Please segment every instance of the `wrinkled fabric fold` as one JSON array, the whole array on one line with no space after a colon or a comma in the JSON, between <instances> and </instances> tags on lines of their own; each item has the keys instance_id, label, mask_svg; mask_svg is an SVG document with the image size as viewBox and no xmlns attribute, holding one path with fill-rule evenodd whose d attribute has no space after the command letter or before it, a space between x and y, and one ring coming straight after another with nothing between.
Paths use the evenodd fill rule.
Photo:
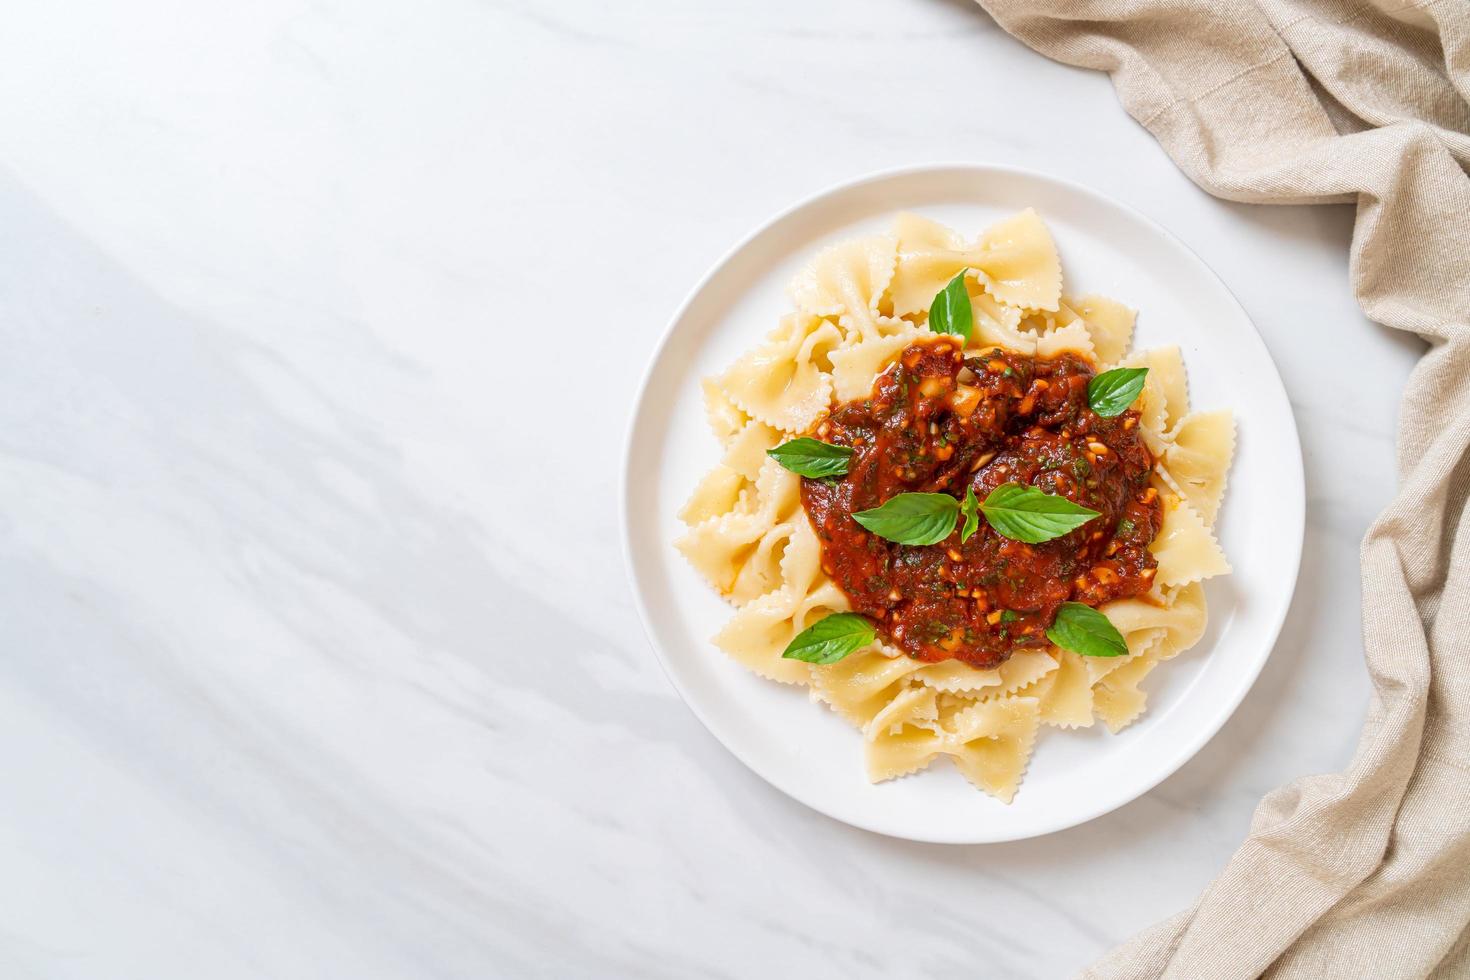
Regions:
<instances>
[{"instance_id":1,"label":"wrinkled fabric fold","mask_svg":"<svg viewBox=\"0 0 1470 980\"><path fill-rule=\"evenodd\" d=\"M1141 933L1084 972L1095 978L1376 977L1470 977L1470 512L1470 176L1470 2L1447 0L1414 3L1277 0L1231 3L1196 0L978 0L1000 25L1042 55L1109 73L1126 110L1155 136L1188 176L1210 194L1238 202L1294 204L1357 202L1350 270L1355 296L1370 319L1430 341L1402 401L1397 448L1400 490L1370 528L1361 548L1364 656L1374 692L1365 727L1350 766L1341 773L1306 776L1265 796L1254 815L1250 835L1192 907Z\"/></svg>"}]
</instances>

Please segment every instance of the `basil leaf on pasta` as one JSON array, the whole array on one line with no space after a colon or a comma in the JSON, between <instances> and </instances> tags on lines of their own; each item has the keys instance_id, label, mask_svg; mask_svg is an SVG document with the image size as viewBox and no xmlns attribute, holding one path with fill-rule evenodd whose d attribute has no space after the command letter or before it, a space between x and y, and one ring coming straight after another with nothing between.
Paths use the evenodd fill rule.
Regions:
<instances>
[{"instance_id":1,"label":"basil leaf on pasta","mask_svg":"<svg viewBox=\"0 0 1470 980\"><path fill-rule=\"evenodd\" d=\"M973 329L973 310L968 292L965 285L966 270L962 270L935 297L929 311L928 325L931 331L936 333L958 335L968 343Z\"/></svg>"},{"instance_id":2,"label":"basil leaf on pasta","mask_svg":"<svg viewBox=\"0 0 1470 980\"><path fill-rule=\"evenodd\" d=\"M978 530L979 522L979 508L978 501L974 493L973 487L967 487L966 494L961 504L960 511L964 521L960 536L961 545L965 543Z\"/></svg>"},{"instance_id":3,"label":"basil leaf on pasta","mask_svg":"<svg viewBox=\"0 0 1470 980\"><path fill-rule=\"evenodd\" d=\"M1137 399L1143 388L1148 368L1117 368L1095 376L1089 383L1087 391L1089 406L1099 416L1112 418L1120 415Z\"/></svg>"},{"instance_id":4,"label":"basil leaf on pasta","mask_svg":"<svg viewBox=\"0 0 1470 980\"><path fill-rule=\"evenodd\" d=\"M774 459L783 467L804 477L817 478L846 475L853 452L851 448L831 444L809 437L800 437L768 450L766 454Z\"/></svg>"},{"instance_id":5,"label":"basil leaf on pasta","mask_svg":"<svg viewBox=\"0 0 1470 980\"><path fill-rule=\"evenodd\" d=\"M959 503L954 497L941 493L900 493L879 507L853 513L852 517L866 529L885 539L908 545L929 545L941 541L953 532L960 509Z\"/></svg>"},{"instance_id":6,"label":"basil leaf on pasta","mask_svg":"<svg viewBox=\"0 0 1470 980\"><path fill-rule=\"evenodd\" d=\"M876 635L874 626L866 617L853 613L836 613L828 616L799 633L784 650L781 657L821 665L836 663L852 653L874 642Z\"/></svg>"},{"instance_id":7,"label":"basil leaf on pasta","mask_svg":"<svg viewBox=\"0 0 1470 980\"><path fill-rule=\"evenodd\" d=\"M1027 543L1041 543L1061 536L1099 516L1099 512L1081 506L1062 496L1048 493L1034 487L1013 482L1000 485L988 495L979 506L993 528L1003 536Z\"/></svg>"},{"instance_id":8,"label":"basil leaf on pasta","mask_svg":"<svg viewBox=\"0 0 1470 980\"><path fill-rule=\"evenodd\" d=\"M1046 633L1049 640L1058 646L1088 657L1108 657L1127 656L1128 649L1122 635L1106 616L1092 607L1076 602L1065 602L1058 609L1053 623Z\"/></svg>"}]
</instances>

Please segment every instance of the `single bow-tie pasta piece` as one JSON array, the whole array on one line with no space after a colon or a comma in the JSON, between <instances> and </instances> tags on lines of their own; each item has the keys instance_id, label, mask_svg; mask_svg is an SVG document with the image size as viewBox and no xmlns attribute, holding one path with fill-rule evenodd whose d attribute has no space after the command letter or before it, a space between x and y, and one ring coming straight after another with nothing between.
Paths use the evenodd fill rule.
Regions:
<instances>
[{"instance_id":1,"label":"single bow-tie pasta piece","mask_svg":"<svg viewBox=\"0 0 1470 980\"><path fill-rule=\"evenodd\" d=\"M1166 607L1166 615L1160 620L1165 632L1153 652L1159 661L1166 661L1195 645L1203 636L1207 626L1208 618L1204 588L1201 582L1195 581L1172 591Z\"/></svg>"},{"instance_id":2,"label":"single bow-tie pasta piece","mask_svg":"<svg viewBox=\"0 0 1470 980\"><path fill-rule=\"evenodd\" d=\"M895 218L894 231L897 241L897 263L891 280L890 293L894 316L906 316L927 312L938 293L975 258L975 250L968 250L959 235L944 225L911 213L902 213Z\"/></svg>"},{"instance_id":3,"label":"single bow-tie pasta piece","mask_svg":"<svg viewBox=\"0 0 1470 980\"><path fill-rule=\"evenodd\" d=\"M772 527L762 535L740 566L726 598L739 606L758 597L782 588L784 584L783 571L786 556L792 548L803 526L810 526L803 516L799 514Z\"/></svg>"},{"instance_id":4,"label":"single bow-tie pasta piece","mask_svg":"<svg viewBox=\"0 0 1470 980\"><path fill-rule=\"evenodd\" d=\"M991 226L971 245L945 226L913 214L900 214L894 223L898 242L898 261L891 288L894 315L903 316L927 310L937 293L955 276L968 268L995 299L1018 309L1057 310L1061 287L1061 266L1054 242L1039 216L1030 208Z\"/></svg>"},{"instance_id":5,"label":"single bow-tie pasta piece","mask_svg":"<svg viewBox=\"0 0 1470 980\"><path fill-rule=\"evenodd\" d=\"M769 458L761 469L752 493L743 495L736 509L695 525L675 543L682 554L722 594L741 603L766 590L751 594L749 579L745 588L737 594L736 586L745 565L755 557L773 569L781 556L775 546L791 537L791 528L778 529L761 556L761 543L775 529L795 520L807 520L799 499L799 478Z\"/></svg>"},{"instance_id":6,"label":"single bow-tie pasta piece","mask_svg":"<svg viewBox=\"0 0 1470 980\"><path fill-rule=\"evenodd\" d=\"M1094 709L1112 733L1116 734L1139 717L1146 708L1147 695L1138 685L1157 666L1158 660L1152 651L1129 661L1099 681L1094 689Z\"/></svg>"},{"instance_id":7,"label":"single bow-tie pasta piece","mask_svg":"<svg viewBox=\"0 0 1470 980\"><path fill-rule=\"evenodd\" d=\"M977 274L992 295L1010 306L1040 310L1056 310L1059 306L1062 279L1060 261L1053 239L1037 213L1029 208L992 226L982 235L979 245L984 257L977 265Z\"/></svg>"},{"instance_id":8,"label":"single bow-tie pasta piece","mask_svg":"<svg viewBox=\"0 0 1470 980\"><path fill-rule=\"evenodd\" d=\"M927 711L913 724L869 726L866 753L869 780L875 783L907 775L926 767L940 755L967 756L972 760L971 772L989 785L980 787L1008 800L1018 782L1035 739L1036 699L1014 698L981 703L950 695L938 695L947 701L938 707L938 725L927 717ZM896 688L895 698L913 688ZM927 700L918 702L927 710Z\"/></svg>"},{"instance_id":9,"label":"single bow-tie pasta piece","mask_svg":"<svg viewBox=\"0 0 1470 980\"><path fill-rule=\"evenodd\" d=\"M781 325L766 341L743 356L717 380L731 402L747 414L785 432L803 431L829 406L832 389L829 354L844 344L843 333L831 322L804 314L791 314L784 318Z\"/></svg>"},{"instance_id":10,"label":"single bow-tie pasta piece","mask_svg":"<svg viewBox=\"0 0 1470 980\"><path fill-rule=\"evenodd\" d=\"M1235 427L1232 413L1226 410L1193 413L1183 418L1170 434L1169 442L1160 459L1161 473L1168 484L1197 511L1207 526L1212 526L1225 491L1227 476L1235 445Z\"/></svg>"},{"instance_id":11,"label":"single bow-tie pasta piece","mask_svg":"<svg viewBox=\"0 0 1470 980\"><path fill-rule=\"evenodd\" d=\"M1124 637L1129 649L1129 658L1088 658L1093 682L1125 662L1148 652L1153 652L1158 660L1167 660L1198 642L1207 627L1207 614L1203 586L1198 581L1170 590L1161 589L1144 597L1116 600L1103 606L1101 610Z\"/></svg>"},{"instance_id":12,"label":"single bow-tie pasta piece","mask_svg":"<svg viewBox=\"0 0 1470 980\"><path fill-rule=\"evenodd\" d=\"M836 586L829 582L807 594L785 589L762 596L742 606L714 638L715 645L737 662L765 678L791 684L805 684L810 682L813 667L801 661L783 658L781 654L798 634L827 615L848 610L848 602Z\"/></svg>"},{"instance_id":13,"label":"single bow-tie pasta piece","mask_svg":"<svg viewBox=\"0 0 1470 980\"><path fill-rule=\"evenodd\" d=\"M1127 658L1113 658L1122 662L1095 681L1093 697L1095 708L1113 733L1117 733L1141 715L1146 706L1146 694L1140 686L1142 680L1158 664L1195 645L1203 635L1207 622L1207 616L1203 586L1196 581L1174 590L1164 606L1132 599L1113 603L1106 608L1109 617L1131 641L1138 637L1147 637L1140 651Z\"/></svg>"},{"instance_id":14,"label":"single bow-tie pasta piece","mask_svg":"<svg viewBox=\"0 0 1470 980\"><path fill-rule=\"evenodd\" d=\"M1150 449L1157 454L1162 454L1167 445L1169 434L1174 427L1189 411L1187 379L1180 349L1176 346L1166 346L1132 354L1122 360L1118 367L1144 367L1148 369L1143 390L1135 406L1140 414L1140 423L1148 440Z\"/></svg>"},{"instance_id":15,"label":"single bow-tie pasta piece","mask_svg":"<svg viewBox=\"0 0 1470 980\"><path fill-rule=\"evenodd\" d=\"M1008 804L1013 798L1033 750L1040 720L1039 702L1034 698L1010 697L998 700L979 702L957 719L957 745L948 753L965 778L982 791Z\"/></svg>"},{"instance_id":16,"label":"single bow-tie pasta piece","mask_svg":"<svg viewBox=\"0 0 1470 980\"><path fill-rule=\"evenodd\" d=\"M1173 588L1231 572L1230 565L1213 534L1196 511L1181 499L1171 494L1165 496L1162 524L1149 549L1158 563L1155 581L1160 588Z\"/></svg>"},{"instance_id":17,"label":"single bow-tie pasta piece","mask_svg":"<svg viewBox=\"0 0 1470 980\"><path fill-rule=\"evenodd\" d=\"M782 433L761 422L750 420L728 440L723 458L701 481L678 515L681 520L692 526L742 507L741 502L753 494L759 473L768 459L766 452L782 442Z\"/></svg>"},{"instance_id":18,"label":"single bow-tie pasta piece","mask_svg":"<svg viewBox=\"0 0 1470 980\"><path fill-rule=\"evenodd\" d=\"M825 703L841 716L859 727L864 727L906 682L906 678L920 667L919 663L894 651L888 652L876 648L853 654L834 664L814 667L812 679L812 693L815 698Z\"/></svg>"},{"instance_id":19,"label":"single bow-tie pasta piece","mask_svg":"<svg viewBox=\"0 0 1470 980\"><path fill-rule=\"evenodd\" d=\"M891 236L876 235L840 243L823 250L799 272L789 287L789 292L798 309L812 316L838 320L850 336L859 339L870 339L903 329L910 325L884 317L880 307L893 275L896 256L896 241Z\"/></svg>"}]
</instances>

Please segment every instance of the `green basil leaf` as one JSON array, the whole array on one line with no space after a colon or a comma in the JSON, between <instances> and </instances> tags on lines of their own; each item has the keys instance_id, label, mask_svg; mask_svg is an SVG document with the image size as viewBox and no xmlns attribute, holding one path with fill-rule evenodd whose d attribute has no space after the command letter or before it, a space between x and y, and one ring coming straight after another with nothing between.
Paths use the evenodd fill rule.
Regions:
<instances>
[{"instance_id":1,"label":"green basil leaf","mask_svg":"<svg viewBox=\"0 0 1470 980\"><path fill-rule=\"evenodd\" d=\"M954 497L941 493L900 493L879 507L853 513L853 518L865 528L883 538L903 544L914 545L929 545L941 541L953 532L959 512L959 503Z\"/></svg>"},{"instance_id":2,"label":"green basil leaf","mask_svg":"<svg viewBox=\"0 0 1470 980\"><path fill-rule=\"evenodd\" d=\"M962 270L935 296L929 311L928 326L934 333L959 335L968 343L973 329L973 310L965 282L966 270Z\"/></svg>"},{"instance_id":3,"label":"green basil leaf","mask_svg":"<svg viewBox=\"0 0 1470 980\"><path fill-rule=\"evenodd\" d=\"M773 458L783 467L802 476L816 478L845 475L854 449L827 443L808 437L799 437L767 451L767 455Z\"/></svg>"},{"instance_id":4,"label":"green basil leaf","mask_svg":"<svg viewBox=\"0 0 1470 980\"><path fill-rule=\"evenodd\" d=\"M1066 602L1059 607L1053 623L1046 633L1047 637L1058 646L1088 657L1109 657L1126 656L1129 651L1122 635L1104 614L1089 606L1076 602Z\"/></svg>"},{"instance_id":5,"label":"green basil leaf","mask_svg":"<svg viewBox=\"0 0 1470 980\"><path fill-rule=\"evenodd\" d=\"M974 493L973 487L967 487L965 498L961 503L960 512L964 519L960 537L961 544L965 543L978 530L979 522L979 508L978 501Z\"/></svg>"},{"instance_id":6,"label":"green basil leaf","mask_svg":"<svg viewBox=\"0 0 1470 980\"><path fill-rule=\"evenodd\" d=\"M980 506L991 526L1003 536L1027 543L1041 543L1061 536L1099 516L1099 512L1081 506L1062 496L1047 493L1037 488L1013 482L1001 485L991 492Z\"/></svg>"},{"instance_id":7,"label":"green basil leaf","mask_svg":"<svg viewBox=\"0 0 1470 980\"><path fill-rule=\"evenodd\" d=\"M1019 614L1012 610L1008 609L1002 610L998 621L1003 624L1013 622L1020 618Z\"/></svg>"},{"instance_id":8,"label":"green basil leaf","mask_svg":"<svg viewBox=\"0 0 1470 980\"><path fill-rule=\"evenodd\" d=\"M1095 376L1089 383L1087 391L1089 406L1099 416L1112 418L1122 414L1138 397L1144 386L1147 368L1117 368Z\"/></svg>"},{"instance_id":9,"label":"green basil leaf","mask_svg":"<svg viewBox=\"0 0 1470 980\"><path fill-rule=\"evenodd\" d=\"M784 650L782 657L820 665L836 663L852 653L874 642L876 634L873 624L864 616L853 613L835 613L826 617L799 633Z\"/></svg>"}]
</instances>

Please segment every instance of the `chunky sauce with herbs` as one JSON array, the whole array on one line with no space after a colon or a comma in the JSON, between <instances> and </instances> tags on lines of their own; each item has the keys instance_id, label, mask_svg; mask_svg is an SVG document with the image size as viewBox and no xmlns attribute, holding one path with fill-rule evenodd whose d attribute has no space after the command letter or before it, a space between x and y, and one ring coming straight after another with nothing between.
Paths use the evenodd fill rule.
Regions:
<instances>
[{"instance_id":1,"label":"chunky sauce with herbs","mask_svg":"<svg viewBox=\"0 0 1470 980\"><path fill-rule=\"evenodd\" d=\"M1088 360L1068 352L1052 360L995 348L966 359L955 340L939 338L914 343L877 379L870 397L838 405L814 430L818 439L854 449L846 477L802 480L802 500L823 547L822 567L848 595L854 611L873 617L881 634L916 659L933 661L956 658L983 668L1003 663L1015 649L1047 645L1045 634L1061 602L1075 601L1092 605L1147 592L1157 565L1148 550L1162 519L1156 492L1148 485L1152 457L1139 435L1137 411L1106 419L1089 409L1086 387L1095 372ZM1028 484L1100 512L1101 516L1054 540L1032 545L1001 536L981 517L979 530L962 545L959 528L936 546L904 546L870 533L849 516L905 492L943 492L962 499L968 485L980 500L1007 481Z\"/></svg>"}]
</instances>

